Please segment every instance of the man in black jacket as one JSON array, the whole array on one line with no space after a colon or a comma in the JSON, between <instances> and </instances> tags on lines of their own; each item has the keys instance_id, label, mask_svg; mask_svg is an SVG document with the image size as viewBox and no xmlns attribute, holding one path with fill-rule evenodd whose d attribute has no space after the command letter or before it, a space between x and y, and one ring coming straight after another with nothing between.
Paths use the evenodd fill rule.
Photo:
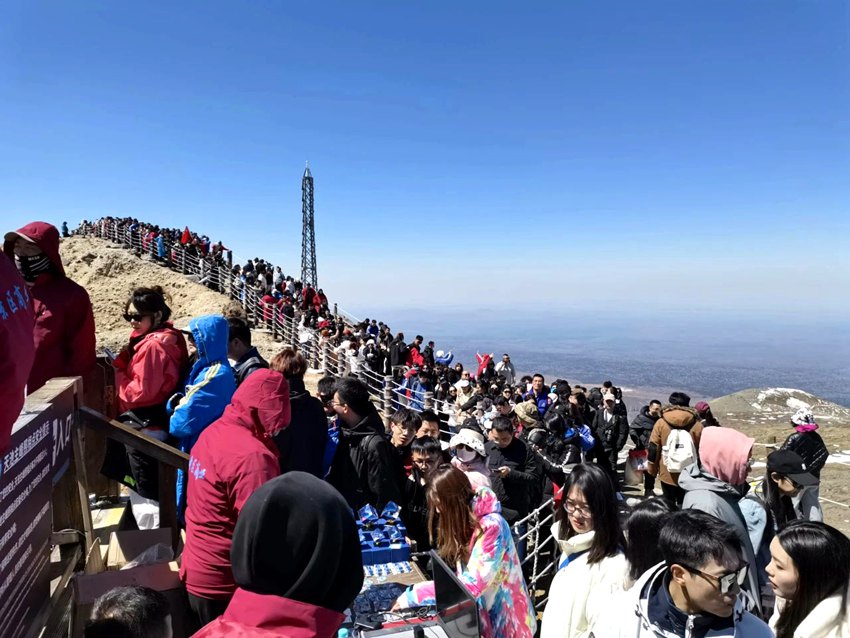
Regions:
<instances>
[{"instance_id":1,"label":"man in black jacket","mask_svg":"<svg viewBox=\"0 0 850 638\"><path fill-rule=\"evenodd\" d=\"M531 495L540 480L540 471L535 454L524 442L514 436L513 424L509 418L500 416L493 419L489 435L490 440L485 444L488 468L490 469L493 488L502 504L505 517L511 522L525 518L532 507L536 507L537 503L531 503ZM516 544L521 561L525 555L525 539ZM521 525L520 535L524 534L525 525Z\"/></svg>"},{"instance_id":2,"label":"man in black jacket","mask_svg":"<svg viewBox=\"0 0 850 638\"><path fill-rule=\"evenodd\" d=\"M634 443L636 450L648 450L650 437L655 424L661 415L662 405L659 400L653 400L647 405L642 407L639 413L632 422L629 432L629 436ZM648 472L644 472L644 496L652 496L655 485L655 477Z\"/></svg>"},{"instance_id":3,"label":"man in black jacket","mask_svg":"<svg viewBox=\"0 0 850 638\"><path fill-rule=\"evenodd\" d=\"M604 451L615 474L617 465L619 451L624 447L628 434L629 426L627 417L616 408L616 396L612 393L603 394L602 406L596 411L592 427L593 434L602 442Z\"/></svg>"},{"instance_id":4,"label":"man in black jacket","mask_svg":"<svg viewBox=\"0 0 850 638\"><path fill-rule=\"evenodd\" d=\"M397 463L392 445L386 436L383 422L370 399L367 386L357 378L345 377L337 380L332 404L340 424L340 439L331 467L328 480L346 499L352 507L359 508L368 503L373 505L380 510L390 501L403 505L402 486L394 469Z\"/></svg>"},{"instance_id":5,"label":"man in black jacket","mask_svg":"<svg viewBox=\"0 0 850 638\"><path fill-rule=\"evenodd\" d=\"M405 365L408 354L408 347L404 339L404 334L399 332L394 340L390 343L389 353L390 363L393 377L396 382L401 382L403 375L403 366Z\"/></svg>"},{"instance_id":6,"label":"man in black jacket","mask_svg":"<svg viewBox=\"0 0 850 638\"><path fill-rule=\"evenodd\" d=\"M252 346L251 332L247 321L240 317L234 316L228 318L228 358L233 361L233 370L238 387L250 374L259 369L268 368L269 364L259 353L256 347Z\"/></svg>"}]
</instances>

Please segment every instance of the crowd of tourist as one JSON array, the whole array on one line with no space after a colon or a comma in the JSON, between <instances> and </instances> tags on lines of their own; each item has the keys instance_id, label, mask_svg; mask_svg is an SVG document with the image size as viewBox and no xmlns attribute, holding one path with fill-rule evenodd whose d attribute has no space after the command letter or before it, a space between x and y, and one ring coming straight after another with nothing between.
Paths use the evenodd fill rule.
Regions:
<instances>
[{"instance_id":1,"label":"crowd of tourist","mask_svg":"<svg viewBox=\"0 0 850 638\"><path fill-rule=\"evenodd\" d=\"M397 504L417 551L436 550L477 603L484 638L576 638L620 636L719 636L801 638L849 636L850 539L823 521L816 489L828 453L812 413L803 408L792 417L790 437L768 456L764 478L751 486L754 438L717 422L708 405L677 392L642 407L630 423L622 391L610 380L591 389L538 374L519 377L509 355L481 354L470 369L419 335L411 341L375 320L331 324L326 299L298 304L299 316L334 342L346 363L340 375L321 378L315 397L304 386L308 362L296 346L286 346L267 363L253 347L247 316L196 316L184 328L173 325L167 291L148 285L134 290L123 306L129 332L125 347L112 357L120 419L143 434L188 452L191 461L173 496L186 534L180 570L199 636L334 636L362 585L364 577L353 510ZM86 375L95 362L94 321L86 292L65 275L59 256L59 232L38 221L6 235L0 297L2 342L21 354L7 376L12 406L53 376ZM143 587L113 590L96 603L86 636L171 636L169 609L162 596ZM117 444L108 449L103 472L127 485L140 527L158 524L148 513L160 494L156 461ZM387 424L372 401L370 383L390 375L400 386ZM552 499L552 535L529 548L526 517ZM434 583L414 584L395 601L394 612L434 604ZM623 453L629 439L634 446L624 463L640 476L641 498L624 500ZM553 579L530 588L525 557L551 561ZM223 253L186 229L178 240L201 253ZM134 222L150 246L177 233ZM289 287L288 278L271 276L272 295ZM549 590L541 615L534 605L540 586ZM15 344L29 323L32 348Z\"/></svg>"}]
</instances>

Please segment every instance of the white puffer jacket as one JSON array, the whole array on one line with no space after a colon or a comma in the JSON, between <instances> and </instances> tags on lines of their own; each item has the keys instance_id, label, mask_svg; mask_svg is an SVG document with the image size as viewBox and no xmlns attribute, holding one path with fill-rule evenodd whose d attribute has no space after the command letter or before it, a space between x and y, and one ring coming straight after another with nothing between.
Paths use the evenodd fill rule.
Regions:
<instances>
[{"instance_id":1,"label":"white puffer jacket","mask_svg":"<svg viewBox=\"0 0 850 638\"><path fill-rule=\"evenodd\" d=\"M586 638L594 621L613 595L621 591L629 569L624 555L620 552L593 565L587 563L587 550L591 547L595 533L591 531L565 540L558 540L562 553L559 564L572 555L583 552L558 571L551 585L547 605L543 616L541 638ZM559 525L557 521L552 527L553 538L559 539Z\"/></svg>"},{"instance_id":2,"label":"white puffer jacket","mask_svg":"<svg viewBox=\"0 0 850 638\"><path fill-rule=\"evenodd\" d=\"M835 595L821 601L806 617L794 631L794 638L850 638L850 612L845 608L845 613L841 616L841 595ZM769 622L770 627L775 630L781 611L785 603L783 599L777 598L774 613Z\"/></svg>"}]
</instances>

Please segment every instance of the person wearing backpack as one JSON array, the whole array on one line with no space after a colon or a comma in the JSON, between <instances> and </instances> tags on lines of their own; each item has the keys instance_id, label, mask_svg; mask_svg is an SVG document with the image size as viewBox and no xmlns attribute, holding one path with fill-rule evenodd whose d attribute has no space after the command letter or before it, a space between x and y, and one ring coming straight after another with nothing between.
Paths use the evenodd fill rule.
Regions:
<instances>
[{"instance_id":1,"label":"person wearing backpack","mask_svg":"<svg viewBox=\"0 0 850 638\"><path fill-rule=\"evenodd\" d=\"M684 469L698 460L698 451L703 428L697 412L689 407L690 397L683 392L673 392L669 398L669 404L662 409L660 418L656 421L649 439L647 472L660 480L663 494L681 507L686 492L679 487L679 476Z\"/></svg>"}]
</instances>

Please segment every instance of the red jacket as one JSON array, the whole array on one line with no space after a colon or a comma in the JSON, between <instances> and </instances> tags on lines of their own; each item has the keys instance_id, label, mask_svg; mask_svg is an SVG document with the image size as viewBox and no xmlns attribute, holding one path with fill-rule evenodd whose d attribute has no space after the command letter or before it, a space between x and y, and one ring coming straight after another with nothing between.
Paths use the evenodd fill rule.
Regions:
<instances>
[{"instance_id":1,"label":"red jacket","mask_svg":"<svg viewBox=\"0 0 850 638\"><path fill-rule=\"evenodd\" d=\"M60 376L84 376L93 368L96 358L96 345L94 317L89 296L85 289L66 277L59 253L59 231L53 226L44 222L32 222L15 232L30 239L49 257L56 272L42 273L30 287L30 293L33 298L36 321L33 333L35 360L29 376L27 390L30 393L38 389L49 379ZM3 250L10 258L14 258L15 237L8 235Z\"/></svg>"},{"instance_id":2,"label":"red jacket","mask_svg":"<svg viewBox=\"0 0 850 638\"><path fill-rule=\"evenodd\" d=\"M186 541L179 573L190 594L209 599L220 599L230 597L236 589L230 565L230 551L237 518L244 504L256 488L280 473L277 449L271 437L290 424L290 405L288 383L280 372L261 368L250 375L237 389L222 416L203 431L192 449L189 466L186 518Z\"/></svg>"},{"instance_id":3,"label":"red jacket","mask_svg":"<svg viewBox=\"0 0 850 638\"><path fill-rule=\"evenodd\" d=\"M418 346L413 346L413 345L409 348L408 355L406 361L406 365L409 367L417 366L420 367L424 365L424 358L421 354Z\"/></svg>"},{"instance_id":4,"label":"red jacket","mask_svg":"<svg viewBox=\"0 0 850 638\"><path fill-rule=\"evenodd\" d=\"M25 388L34 359L35 349L32 337L35 318L28 288L12 262L4 255L0 255L0 354L0 402L0 456L7 451L11 430L23 406ZM7 302L7 295L12 299L12 306Z\"/></svg>"},{"instance_id":5,"label":"red jacket","mask_svg":"<svg viewBox=\"0 0 850 638\"><path fill-rule=\"evenodd\" d=\"M221 638L238 636L242 638L267 638L284 636L288 638L333 638L344 619L344 615L336 611L273 595L266 595L249 592L240 588L235 593L224 614L192 636L192 638Z\"/></svg>"},{"instance_id":6,"label":"red jacket","mask_svg":"<svg viewBox=\"0 0 850 638\"><path fill-rule=\"evenodd\" d=\"M159 329L146 334L134 345L134 352L131 359L126 349L117 357L114 363L119 401L119 411L124 412L136 408L163 404L175 391L183 380L188 359L187 348L184 335L167 322Z\"/></svg>"}]
</instances>

